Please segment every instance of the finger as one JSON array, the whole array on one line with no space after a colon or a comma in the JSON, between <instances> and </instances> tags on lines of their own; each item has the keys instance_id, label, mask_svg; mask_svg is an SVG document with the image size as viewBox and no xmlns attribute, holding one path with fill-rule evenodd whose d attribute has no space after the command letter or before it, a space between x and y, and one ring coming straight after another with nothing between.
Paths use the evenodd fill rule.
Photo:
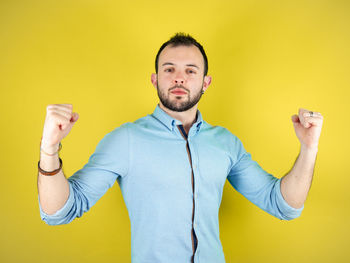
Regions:
<instances>
[{"instance_id":1,"label":"finger","mask_svg":"<svg viewBox=\"0 0 350 263\"><path fill-rule=\"evenodd\" d=\"M314 117L305 117L306 124L307 123L309 123L316 126L322 126L323 120L323 118L322 117L318 117L312 116Z\"/></svg>"},{"instance_id":2,"label":"finger","mask_svg":"<svg viewBox=\"0 0 350 263\"><path fill-rule=\"evenodd\" d=\"M299 115L300 121L304 127L307 127L305 118L308 117L319 117L323 118L323 117L320 112L315 112L302 108L300 108L299 111Z\"/></svg>"},{"instance_id":3,"label":"finger","mask_svg":"<svg viewBox=\"0 0 350 263\"><path fill-rule=\"evenodd\" d=\"M62 116L66 118L64 119L71 120L72 116L72 114L68 112L61 110L51 109L50 111L53 113L60 114L58 115Z\"/></svg>"},{"instance_id":4,"label":"finger","mask_svg":"<svg viewBox=\"0 0 350 263\"><path fill-rule=\"evenodd\" d=\"M56 105L63 106L72 110L73 109L73 105L71 104L53 104Z\"/></svg>"},{"instance_id":5,"label":"finger","mask_svg":"<svg viewBox=\"0 0 350 263\"><path fill-rule=\"evenodd\" d=\"M305 117L321 117L322 115L321 113L312 111L307 111L309 112L304 112L303 115Z\"/></svg>"},{"instance_id":6,"label":"finger","mask_svg":"<svg viewBox=\"0 0 350 263\"><path fill-rule=\"evenodd\" d=\"M61 109L70 111L71 113L73 109L73 106L70 104L54 104L54 106Z\"/></svg>"},{"instance_id":7,"label":"finger","mask_svg":"<svg viewBox=\"0 0 350 263\"><path fill-rule=\"evenodd\" d=\"M304 108L299 108L299 115L305 113L305 112L309 112L310 111Z\"/></svg>"},{"instance_id":8,"label":"finger","mask_svg":"<svg viewBox=\"0 0 350 263\"><path fill-rule=\"evenodd\" d=\"M72 108L68 107L70 106L65 106L61 104L60 105L58 104L51 104L53 105L48 105L47 110L52 109L54 109L69 112L67 113L71 113L72 112Z\"/></svg>"}]
</instances>

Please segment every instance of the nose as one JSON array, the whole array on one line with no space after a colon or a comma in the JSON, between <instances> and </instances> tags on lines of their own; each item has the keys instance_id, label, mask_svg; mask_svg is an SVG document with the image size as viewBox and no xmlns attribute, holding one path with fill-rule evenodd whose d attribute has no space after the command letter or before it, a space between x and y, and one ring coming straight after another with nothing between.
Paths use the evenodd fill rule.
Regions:
<instances>
[{"instance_id":1,"label":"nose","mask_svg":"<svg viewBox=\"0 0 350 263\"><path fill-rule=\"evenodd\" d=\"M184 84L185 79L182 73L178 72L175 77L174 82L176 84Z\"/></svg>"}]
</instances>

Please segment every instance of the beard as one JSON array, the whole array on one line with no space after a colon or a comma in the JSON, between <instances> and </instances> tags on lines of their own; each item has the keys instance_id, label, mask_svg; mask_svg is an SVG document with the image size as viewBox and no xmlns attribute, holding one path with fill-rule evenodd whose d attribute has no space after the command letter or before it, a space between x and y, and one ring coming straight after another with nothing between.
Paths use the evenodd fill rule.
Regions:
<instances>
[{"instance_id":1,"label":"beard","mask_svg":"<svg viewBox=\"0 0 350 263\"><path fill-rule=\"evenodd\" d=\"M157 84L157 90L158 96L161 102L164 106L170 110L177 112L181 112L186 111L190 109L198 103L201 98L202 94L203 82L201 88L198 92L193 94L193 97L190 92L190 91L183 86L181 85L176 85L168 90L167 94L166 91L162 91ZM187 94L179 96L174 95L176 96L175 97L172 101L169 97L170 97L169 92L176 88L181 88L187 91Z\"/></svg>"}]
</instances>

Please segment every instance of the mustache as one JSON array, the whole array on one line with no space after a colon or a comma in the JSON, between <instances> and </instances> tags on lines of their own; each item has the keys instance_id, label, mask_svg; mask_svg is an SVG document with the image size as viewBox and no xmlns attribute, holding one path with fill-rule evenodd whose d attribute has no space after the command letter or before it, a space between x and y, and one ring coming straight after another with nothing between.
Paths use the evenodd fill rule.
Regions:
<instances>
[{"instance_id":1,"label":"mustache","mask_svg":"<svg viewBox=\"0 0 350 263\"><path fill-rule=\"evenodd\" d=\"M189 94L189 90L183 86L181 85L176 85L172 87L168 90L170 91L177 88L180 88L186 90Z\"/></svg>"}]
</instances>

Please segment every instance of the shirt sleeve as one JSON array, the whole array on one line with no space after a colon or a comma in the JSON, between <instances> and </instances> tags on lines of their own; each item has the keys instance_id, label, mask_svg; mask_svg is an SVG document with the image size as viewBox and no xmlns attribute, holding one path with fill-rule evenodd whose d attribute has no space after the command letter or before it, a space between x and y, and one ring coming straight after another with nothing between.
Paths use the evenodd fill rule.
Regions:
<instances>
[{"instance_id":1,"label":"shirt sleeve","mask_svg":"<svg viewBox=\"0 0 350 263\"><path fill-rule=\"evenodd\" d=\"M227 178L231 185L240 193L257 206L268 213L282 220L290 220L299 217L305 205L298 209L291 206L285 201L281 193L280 186L281 180L263 170L256 161L252 160L250 153L246 152L240 140L235 136L233 149L234 149L236 160L231 169Z\"/></svg>"},{"instance_id":2,"label":"shirt sleeve","mask_svg":"<svg viewBox=\"0 0 350 263\"><path fill-rule=\"evenodd\" d=\"M44 213L40 204L40 199L38 195L40 213L41 219L50 225L55 225L68 224L77 217L81 217L86 212L106 193L109 188L113 186L117 178L126 176L128 172L129 158L129 140L126 123L112 131L107 134L98 144L94 153L90 156L87 164L67 179L69 183L69 196L63 207L51 215Z\"/></svg>"}]
</instances>

